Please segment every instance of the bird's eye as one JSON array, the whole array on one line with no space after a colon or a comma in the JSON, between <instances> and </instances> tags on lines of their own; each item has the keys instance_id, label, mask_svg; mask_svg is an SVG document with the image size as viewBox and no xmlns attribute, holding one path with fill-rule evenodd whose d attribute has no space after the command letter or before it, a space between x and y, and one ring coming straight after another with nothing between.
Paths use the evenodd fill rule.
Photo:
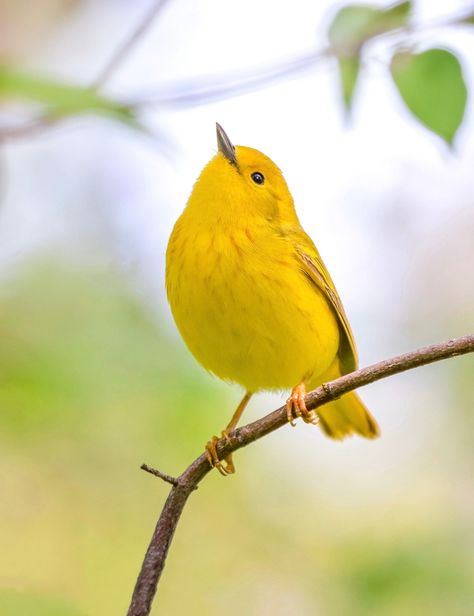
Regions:
<instances>
[{"instance_id":1,"label":"bird's eye","mask_svg":"<svg viewBox=\"0 0 474 616\"><path fill-rule=\"evenodd\" d=\"M265 179L264 178L263 174L262 174L259 172L255 172L251 174L252 181L253 180L256 184L260 185L264 184Z\"/></svg>"}]
</instances>

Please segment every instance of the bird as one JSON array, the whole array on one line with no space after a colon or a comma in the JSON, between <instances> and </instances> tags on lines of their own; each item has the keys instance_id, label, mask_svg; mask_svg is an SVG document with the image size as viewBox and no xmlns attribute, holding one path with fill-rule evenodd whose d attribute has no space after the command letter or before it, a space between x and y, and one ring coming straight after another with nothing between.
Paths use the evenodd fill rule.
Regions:
<instances>
[{"instance_id":1,"label":"bird","mask_svg":"<svg viewBox=\"0 0 474 616\"><path fill-rule=\"evenodd\" d=\"M239 384L246 392L222 435L227 439L238 423L252 395L258 392L292 390L286 404L288 420L293 426L299 416L306 423L318 424L327 436L340 440L354 433L370 439L379 436L378 425L356 392L350 392L314 411L307 410L305 403L306 391L357 369L358 359L353 334L339 295L315 245L300 224L292 197L283 174L274 162L262 152L247 146L234 146L223 128L216 122L217 152L204 168L196 181L184 210L174 225L166 251L166 291L171 310L178 329L190 352L206 370L225 381ZM209 463L223 475L235 473L235 467L231 455L219 460L216 445L219 437L213 436L205 447Z\"/></svg>"}]
</instances>

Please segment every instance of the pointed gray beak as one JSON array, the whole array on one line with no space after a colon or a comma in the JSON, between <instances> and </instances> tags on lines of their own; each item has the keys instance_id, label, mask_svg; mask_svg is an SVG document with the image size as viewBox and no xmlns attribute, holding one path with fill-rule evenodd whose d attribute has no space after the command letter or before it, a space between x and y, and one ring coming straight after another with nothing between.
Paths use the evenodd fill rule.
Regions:
<instances>
[{"instance_id":1,"label":"pointed gray beak","mask_svg":"<svg viewBox=\"0 0 474 616\"><path fill-rule=\"evenodd\" d=\"M232 164L237 165L237 161L235 153L235 148L229 138L220 124L216 122L216 129L218 149L228 160Z\"/></svg>"}]
</instances>

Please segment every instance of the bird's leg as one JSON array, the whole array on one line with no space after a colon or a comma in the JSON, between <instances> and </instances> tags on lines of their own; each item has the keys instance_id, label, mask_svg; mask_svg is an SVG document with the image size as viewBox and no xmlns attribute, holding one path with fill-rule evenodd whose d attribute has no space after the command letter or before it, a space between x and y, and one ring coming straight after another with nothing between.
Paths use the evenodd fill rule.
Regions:
<instances>
[{"instance_id":1,"label":"bird's leg","mask_svg":"<svg viewBox=\"0 0 474 616\"><path fill-rule=\"evenodd\" d=\"M219 440L219 437L213 436L206 446L207 456L211 467L216 467L220 473L224 476L235 473L235 466L234 466L231 453L225 457L226 466L218 457L216 445ZM221 434L221 438L225 438L229 442L229 434L234 430L238 423L242 414L246 407L252 395L252 394L247 391L233 415L231 420Z\"/></svg>"},{"instance_id":2,"label":"bird's leg","mask_svg":"<svg viewBox=\"0 0 474 616\"><path fill-rule=\"evenodd\" d=\"M290 396L286 402L287 415L289 423L294 427L295 425L295 421L298 417L302 417L303 421L307 423L317 424L320 420L314 410L308 410L305 403L305 396L306 392L305 383L302 382L293 388Z\"/></svg>"}]
</instances>

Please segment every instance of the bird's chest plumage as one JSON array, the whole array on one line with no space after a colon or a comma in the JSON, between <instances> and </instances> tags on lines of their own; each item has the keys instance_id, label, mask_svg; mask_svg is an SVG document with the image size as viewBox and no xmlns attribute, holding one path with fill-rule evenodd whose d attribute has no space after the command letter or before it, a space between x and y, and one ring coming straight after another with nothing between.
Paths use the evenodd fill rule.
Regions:
<instances>
[{"instance_id":1,"label":"bird's chest plumage","mask_svg":"<svg viewBox=\"0 0 474 616\"><path fill-rule=\"evenodd\" d=\"M316 289L308 289L309 283L299 267L293 247L284 237L277 236L264 227L253 229L233 227L225 232L218 228L191 229L179 220L170 239L167 255L167 287L169 300L176 322L185 342L198 361L207 369L224 379L237 382L250 391L287 388L307 377L325 372L336 355L339 341L337 324L325 299Z\"/></svg>"}]
</instances>

